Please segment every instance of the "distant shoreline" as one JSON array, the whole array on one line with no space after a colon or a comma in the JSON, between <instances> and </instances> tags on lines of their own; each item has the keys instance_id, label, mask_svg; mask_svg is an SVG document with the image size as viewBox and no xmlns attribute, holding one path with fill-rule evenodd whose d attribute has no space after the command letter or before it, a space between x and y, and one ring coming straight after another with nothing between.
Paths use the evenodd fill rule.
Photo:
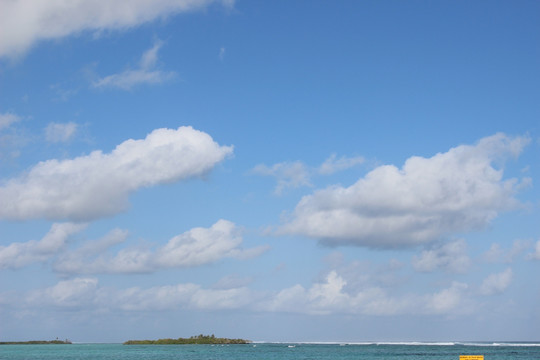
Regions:
<instances>
[{"instance_id":1,"label":"distant shoreline","mask_svg":"<svg viewBox=\"0 0 540 360\"><path fill-rule=\"evenodd\" d=\"M72 342L66 339L67 340L53 340L49 341L43 340L21 341L19 341L0 342L0 345L47 345L52 344L56 345L61 344L72 344Z\"/></svg>"},{"instance_id":2,"label":"distant shoreline","mask_svg":"<svg viewBox=\"0 0 540 360\"><path fill-rule=\"evenodd\" d=\"M202 335L194 336L187 338L169 339L147 340L129 340L123 343L125 345L176 345L199 344L223 345L236 344L249 344L253 341L242 339L218 338L213 335Z\"/></svg>"}]
</instances>

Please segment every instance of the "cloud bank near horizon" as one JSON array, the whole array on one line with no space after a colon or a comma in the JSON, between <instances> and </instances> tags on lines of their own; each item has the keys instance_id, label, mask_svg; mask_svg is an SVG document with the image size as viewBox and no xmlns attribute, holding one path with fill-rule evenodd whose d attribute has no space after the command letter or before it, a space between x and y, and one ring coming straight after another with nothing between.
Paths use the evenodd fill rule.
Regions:
<instances>
[{"instance_id":1,"label":"cloud bank near horizon","mask_svg":"<svg viewBox=\"0 0 540 360\"><path fill-rule=\"evenodd\" d=\"M80 310L86 314L105 313L112 311L121 311L125 312L181 309L218 311L223 309L259 312L269 312L326 315L334 313L379 316L388 316L404 314L442 315L467 313L473 310L474 304L469 302L469 286L463 283L453 282L446 287L430 293L409 293L402 296L393 295L383 288L375 286L351 292L346 289L347 281L335 271L330 271L322 281L313 283L309 288L298 285L272 292L253 290L245 286L231 287L205 287L192 283L182 283L145 288L133 287L120 289L100 285L96 277L78 277L66 280L62 280L51 286L24 292L0 293L0 301L7 305L14 311L24 311L37 308L52 308L70 310Z\"/></svg>"}]
</instances>

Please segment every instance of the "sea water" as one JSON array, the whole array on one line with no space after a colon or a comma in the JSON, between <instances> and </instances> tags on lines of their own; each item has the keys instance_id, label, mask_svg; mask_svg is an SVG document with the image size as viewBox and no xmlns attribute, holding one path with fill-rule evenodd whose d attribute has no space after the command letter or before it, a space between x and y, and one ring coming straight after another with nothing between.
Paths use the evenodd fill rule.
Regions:
<instances>
[{"instance_id":1,"label":"sea water","mask_svg":"<svg viewBox=\"0 0 540 360\"><path fill-rule=\"evenodd\" d=\"M460 343L372 343L350 344L315 344L256 343L245 345L132 345L112 344L35 345L0 345L0 360L157 360L319 360L373 360L390 359L423 360L433 359L442 360L459 360L459 355L484 355L484 360L529 360L540 359L540 343L478 343L474 344Z\"/></svg>"}]
</instances>

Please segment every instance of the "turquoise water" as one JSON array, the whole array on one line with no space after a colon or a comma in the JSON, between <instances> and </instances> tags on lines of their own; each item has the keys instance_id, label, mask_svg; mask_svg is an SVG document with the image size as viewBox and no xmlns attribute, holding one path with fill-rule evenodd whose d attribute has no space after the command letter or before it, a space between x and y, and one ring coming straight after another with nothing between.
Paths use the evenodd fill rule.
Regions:
<instances>
[{"instance_id":1,"label":"turquoise water","mask_svg":"<svg viewBox=\"0 0 540 360\"><path fill-rule=\"evenodd\" d=\"M390 359L423 360L433 359L442 360L458 360L460 355L484 355L485 360L540 359L540 344L404 344L352 344L348 345L330 344L259 344L221 346L203 345L142 345L100 344L46 345L0 345L0 360L91 360L95 359L106 360L167 360L171 359L188 360L315 360L373 360Z\"/></svg>"}]
</instances>

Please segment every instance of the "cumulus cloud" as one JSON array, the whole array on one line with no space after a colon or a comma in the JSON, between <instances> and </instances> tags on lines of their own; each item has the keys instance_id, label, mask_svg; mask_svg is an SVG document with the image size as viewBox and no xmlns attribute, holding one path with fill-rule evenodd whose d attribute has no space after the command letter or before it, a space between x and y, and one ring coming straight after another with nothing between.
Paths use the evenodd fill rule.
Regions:
<instances>
[{"instance_id":1,"label":"cumulus cloud","mask_svg":"<svg viewBox=\"0 0 540 360\"><path fill-rule=\"evenodd\" d=\"M37 241L19 242L13 243L7 246L0 246L0 269L11 268L20 268L34 263L47 261L65 247L66 243L71 236L83 230L86 226L85 224L65 223L54 223L49 231L41 240Z\"/></svg>"},{"instance_id":2,"label":"cumulus cloud","mask_svg":"<svg viewBox=\"0 0 540 360\"><path fill-rule=\"evenodd\" d=\"M243 241L240 229L232 222L225 220L220 220L209 228L195 228L172 238L164 245L154 250L128 247L121 250L115 255L103 254L109 247L122 242L127 238L127 232L117 229L98 241L89 243L74 251L66 253L59 257L53 267L57 272L73 274L106 273L143 273L152 272L165 268L192 267L215 262L224 258L238 258L242 259L255 257L266 251L268 247L264 246L244 250L240 247Z\"/></svg>"},{"instance_id":3,"label":"cumulus cloud","mask_svg":"<svg viewBox=\"0 0 540 360\"><path fill-rule=\"evenodd\" d=\"M415 256L412 261L414 269L421 272L432 272L437 269L441 269L452 272L459 273L467 272L471 262L467 254L467 249L466 242L461 239L444 244L440 244L422 252L420 256Z\"/></svg>"},{"instance_id":4,"label":"cumulus cloud","mask_svg":"<svg viewBox=\"0 0 540 360\"><path fill-rule=\"evenodd\" d=\"M50 160L41 162L19 177L4 181L0 187L0 218L18 220L41 218L54 220L58 219L89 220L115 214L127 208L129 194L140 188L174 182L191 177L202 176L232 153L232 147L220 146L207 134L188 127L181 127L177 129L158 129L148 134L145 139L124 141L108 154L101 151L95 151L88 155L66 160Z\"/></svg>"},{"instance_id":5,"label":"cumulus cloud","mask_svg":"<svg viewBox=\"0 0 540 360\"><path fill-rule=\"evenodd\" d=\"M170 80L176 77L176 72L171 72L163 71L155 69L158 58L158 52L164 43L158 40L152 48L148 50L142 55L139 66L134 69L129 69L119 73L110 75L99 79L93 83L93 86L97 88L115 87L125 90L129 90L138 85L145 84L159 84Z\"/></svg>"},{"instance_id":6,"label":"cumulus cloud","mask_svg":"<svg viewBox=\"0 0 540 360\"><path fill-rule=\"evenodd\" d=\"M56 123L52 122L54 123L49 123L45 130L45 136L47 141L53 143L66 142L72 139L76 133L78 126L77 124L72 122L64 123Z\"/></svg>"},{"instance_id":7,"label":"cumulus cloud","mask_svg":"<svg viewBox=\"0 0 540 360\"><path fill-rule=\"evenodd\" d=\"M8 1L2 0L0 4L0 57L21 55L27 51L38 41L57 39L73 35L77 35L85 31L96 32L111 30L123 30L143 24L154 20L180 13L202 10L215 3L220 4L225 7L232 7L234 0L140 0L135 2L127 0L77 0L68 2L55 0L38 2L31 0Z\"/></svg>"},{"instance_id":8,"label":"cumulus cloud","mask_svg":"<svg viewBox=\"0 0 540 360\"><path fill-rule=\"evenodd\" d=\"M428 243L447 235L457 232L469 231L483 228L501 212L515 207L520 203L513 197L519 186L516 179L503 180L503 170L494 167L494 163L498 163L510 156L518 156L529 141L527 137L511 137L500 133L483 139L474 145L462 145L428 158L415 156L408 159L401 169L391 165L378 166L350 187L334 186L316 191L311 195L303 197L287 220L279 229L279 233L296 234L319 239L329 245L347 244L374 247L385 247L408 246Z\"/></svg>"},{"instance_id":9,"label":"cumulus cloud","mask_svg":"<svg viewBox=\"0 0 540 360\"><path fill-rule=\"evenodd\" d=\"M0 114L0 130L7 128L13 124L14 123L20 121L20 117L13 113L10 112L6 113Z\"/></svg>"},{"instance_id":10,"label":"cumulus cloud","mask_svg":"<svg viewBox=\"0 0 540 360\"><path fill-rule=\"evenodd\" d=\"M513 275L512 268L507 268L506 270L500 273L492 274L487 277L483 282L480 288L480 293L484 295L492 295L504 292L508 287L511 283Z\"/></svg>"}]
</instances>

